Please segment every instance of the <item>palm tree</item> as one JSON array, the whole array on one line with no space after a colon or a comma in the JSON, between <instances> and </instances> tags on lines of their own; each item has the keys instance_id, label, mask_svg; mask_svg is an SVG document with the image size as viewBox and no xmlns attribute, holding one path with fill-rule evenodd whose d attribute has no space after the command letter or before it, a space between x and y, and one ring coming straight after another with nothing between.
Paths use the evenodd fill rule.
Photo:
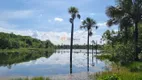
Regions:
<instances>
[{"instance_id":1,"label":"palm tree","mask_svg":"<svg viewBox=\"0 0 142 80\"><path fill-rule=\"evenodd\" d=\"M89 35L90 37L93 33L92 34L92 29L94 26L97 30L98 27L96 25L96 21L88 17L89 18L85 18L87 19L83 21L81 26L79 27L82 29L86 29L87 31L88 36L87 34L88 37L87 38L87 71L89 71Z\"/></svg>"},{"instance_id":2,"label":"palm tree","mask_svg":"<svg viewBox=\"0 0 142 80\"><path fill-rule=\"evenodd\" d=\"M72 49L73 43L73 39L74 25L74 20L77 16L80 20L80 15L78 9L75 7L70 7L68 10L68 11L71 16L71 18L69 20L72 26L71 27L71 37L70 50L70 75L72 72Z\"/></svg>"},{"instance_id":3,"label":"palm tree","mask_svg":"<svg viewBox=\"0 0 142 80\"><path fill-rule=\"evenodd\" d=\"M117 6L109 6L106 11L107 16L110 18L107 23L108 26L117 25L119 25L120 29L120 30L124 30L126 34L125 34L127 37L127 28L131 26L134 26L134 33L135 37L134 35L135 49L135 60L138 60L138 22L139 24L141 20L142 22L142 1L140 0L134 0L136 1L132 0L117 0Z\"/></svg>"}]
</instances>

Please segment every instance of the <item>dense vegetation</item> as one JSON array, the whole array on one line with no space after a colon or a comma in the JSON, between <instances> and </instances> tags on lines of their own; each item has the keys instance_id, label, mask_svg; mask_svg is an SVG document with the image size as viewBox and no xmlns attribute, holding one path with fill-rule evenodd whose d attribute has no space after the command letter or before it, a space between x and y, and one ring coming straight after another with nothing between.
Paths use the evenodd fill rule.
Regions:
<instances>
[{"instance_id":1,"label":"dense vegetation","mask_svg":"<svg viewBox=\"0 0 142 80\"><path fill-rule=\"evenodd\" d=\"M135 46L133 37L134 37L133 29L131 26L129 29L128 27L127 36L125 35L127 34L123 31L116 31L118 32L111 30L113 31L108 30L104 33L102 38L106 43L106 45L105 43L103 49L105 53L111 55L115 60L121 62L119 63L123 64L135 61ZM141 60L142 54L141 50L142 50L142 26L140 23L139 26L139 33L138 37L139 35L138 41L139 39L138 46L138 54L139 52L138 57L139 61Z\"/></svg>"},{"instance_id":2,"label":"dense vegetation","mask_svg":"<svg viewBox=\"0 0 142 80\"><path fill-rule=\"evenodd\" d=\"M77 45L73 45L73 49L86 49L87 47L87 45L79 45L75 44ZM95 44L91 45L89 45L89 47L91 50L93 45L93 49L97 49L96 48L100 50L101 50L103 46L98 44L97 45ZM70 49L70 45L56 45L56 48L61 49Z\"/></svg>"},{"instance_id":3,"label":"dense vegetation","mask_svg":"<svg viewBox=\"0 0 142 80\"><path fill-rule=\"evenodd\" d=\"M49 40L45 41L41 41L37 39L29 37L30 36L24 36L16 35L12 33L11 34L0 32L0 45L1 43L0 48L0 66L8 66L6 67L10 68L12 64L15 64L28 61L38 59L36 58L45 57L49 57L54 51L54 46Z\"/></svg>"},{"instance_id":4,"label":"dense vegetation","mask_svg":"<svg viewBox=\"0 0 142 80\"><path fill-rule=\"evenodd\" d=\"M125 61L129 54L129 58L131 61L130 57L132 54L133 58L132 60L139 60L138 56L141 51L141 40L139 39L142 39L141 36L141 25L140 27L142 20L142 1L140 0L116 0L116 5L114 6L109 6L106 10L106 14L109 18L109 21L108 19L107 24L109 27L113 25L118 25L119 29L119 31L117 32L113 32L115 31L110 32L110 35L108 30L105 34L104 36L104 39L107 40L107 44L112 46L115 53L117 52L117 54L120 53L116 56L120 56L125 55Z\"/></svg>"},{"instance_id":5,"label":"dense vegetation","mask_svg":"<svg viewBox=\"0 0 142 80\"><path fill-rule=\"evenodd\" d=\"M116 0L116 6L109 6L106 10L106 14L109 18L110 19L106 22L109 27L113 25L118 25L119 28L118 31L108 30L103 34L102 39L103 40L105 41L104 48L103 46L104 54L99 56L96 57L103 60L107 59L113 63L115 63L114 64L111 71L103 72L100 74L97 73L96 76L98 80L142 80L142 40L142 1L140 0Z\"/></svg>"},{"instance_id":6,"label":"dense vegetation","mask_svg":"<svg viewBox=\"0 0 142 80\"><path fill-rule=\"evenodd\" d=\"M16 35L12 33L11 34L0 32L0 42L1 46L0 44L0 49L11 49L26 48L44 48L53 47L53 45L49 40L45 41L41 41L37 39L29 37L30 36L24 36Z\"/></svg>"}]
</instances>

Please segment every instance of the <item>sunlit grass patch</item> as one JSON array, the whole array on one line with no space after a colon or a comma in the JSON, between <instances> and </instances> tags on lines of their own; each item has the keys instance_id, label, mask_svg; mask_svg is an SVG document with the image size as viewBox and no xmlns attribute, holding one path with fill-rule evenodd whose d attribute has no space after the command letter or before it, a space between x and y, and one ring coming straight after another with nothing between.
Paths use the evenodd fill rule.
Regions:
<instances>
[{"instance_id":1,"label":"sunlit grass patch","mask_svg":"<svg viewBox=\"0 0 142 80\"><path fill-rule=\"evenodd\" d=\"M112 65L112 70L110 71L106 71L97 73L93 75L90 76L94 79L96 78L98 80L142 80L142 72L131 72L129 69L129 68L124 67L116 65ZM112 77L116 78L118 79L111 79Z\"/></svg>"},{"instance_id":2,"label":"sunlit grass patch","mask_svg":"<svg viewBox=\"0 0 142 80\"><path fill-rule=\"evenodd\" d=\"M101 54L103 55L97 55L95 56L97 59L104 60L108 59L109 61L111 59L111 55L105 54Z\"/></svg>"}]
</instances>

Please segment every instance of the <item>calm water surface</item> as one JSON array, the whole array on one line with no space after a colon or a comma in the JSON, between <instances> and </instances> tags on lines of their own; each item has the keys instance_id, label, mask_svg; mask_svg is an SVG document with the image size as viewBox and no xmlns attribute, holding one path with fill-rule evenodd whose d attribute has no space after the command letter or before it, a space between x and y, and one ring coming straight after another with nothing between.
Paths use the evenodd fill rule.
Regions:
<instances>
[{"instance_id":1,"label":"calm water surface","mask_svg":"<svg viewBox=\"0 0 142 80\"><path fill-rule=\"evenodd\" d=\"M5 66L0 66L0 76L45 76L56 75L69 74L70 66L70 57L69 50L65 49L67 50L58 50L49 57L48 58L44 57L41 57L35 60L27 61L29 62L24 62L16 64L12 64L11 67ZM87 57L86 50L82 50L84 49L80 50L74 50L73 57L73 73L87 72ZM94 57L93 63L92 60L92 54L90 54L89 59L90 65L89 63L90 67L90 72L96 72L100 71L105 70L106 65L105 62L98 60ZM94 66L91 65L94 64Z\"/></svg>"}]
</instances>

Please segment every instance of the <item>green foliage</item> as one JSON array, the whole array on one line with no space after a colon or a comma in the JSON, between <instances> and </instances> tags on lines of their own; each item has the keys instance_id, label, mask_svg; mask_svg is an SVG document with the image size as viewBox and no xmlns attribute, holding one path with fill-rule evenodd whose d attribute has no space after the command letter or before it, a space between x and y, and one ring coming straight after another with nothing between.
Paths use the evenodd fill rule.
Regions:
<instances>
[{"instance_id":1,"label":"green foliage","mask_svg":"<svg viewBox=\"0 0 142 80\"><path fill-rule=\"evenodd\" d=\"M134 72L142 72L142 62L134 62L130 63L125 65L123 65L129 69L129 71Z\"/></svg>"},{"instance_id":2,"label":"green foliage","mask_svg":"<svg viewBox=\"0 0 142 80\"><path fill-rule=\"evenodd\" d=\"M11 49L26 48L45 48L52 47L52 49L54 45L48 40L46 41L41 41L37 39L29 37L30 36L24 36L16 35L12 33L11 34L0 32L0 42L1 46L0 44L0 49Z\"/></svg>"},{"instance_id":3,"label":"green foliage","mask_svg":"<svg viewBox=\"0 0 142 80\"><path fill-rule=\"evenodd\" d=\"M105 59L111 60L112 56L111 58L111 55L105 54L107 55L104 54L102 55L96 55L96 58L102 60L107 60Z\"/></svg>"},{"instance_id":4,"label":"green foliage","mask_svg":"<svg viewBox=\"0 0 142 80\"><path fill-rule=\"evenodd\" d=\"M138 48L140 47L139 42L139 38L142 39L139 37L141 33L140 31L139 33L140 29L139 31L140 25L138 24L140 24L142 20L141 16L142 16L141 12L142 10L141 4L142 6L142 1L140 0L116 0L117 2L115 3L118 3L114 6L109 6L106 10L106 14L109 18L109 21L108 19L107 24L109 27L114 25L118 25L119 29L119 32L123 34L124 35L120 35L121 37L120 39L124 41L120 41L121 43L124 42L126 44L127 44L127 40L133 40L132 43L136 45L134 46L133 47L135 51L134 59L138 61L139 60L138 55L142 49ZM107 36L108 41L109 40L113 37L111 35L111 38L108 38ZM131 33L129 33L130 32L134 35L130 36L129 34ZM130 29L134 30L132 31L132 33ZM114 41L112 40L110 41L114 42L115 40Z\"/></svg>"},{"instance_id":5,"label":"green foliage","mask_svg":"<svg viewBox=\"0 0 142 80\"><path fill-rule=\"evenodd\" d=\"M46 80L42 77L35 77L30 80Z\"/></svg>"},{"instance_id":6,"label":"green foliage","mask_svg":"<svg viewBox=\"0 0 142 80\"><path fill-rule=\"evenodd\" d=\"M112 79L116 80L114 79L119 80L142 80L142 74L141 76L142 72L138 71L140 72L132 72L129 70L129 66L128 67L126 66L127 67L119 66L119 67L118 69L118 65L114 64L111 66L111 71L98 72L98 73L91 75L91 78L95 80L114 80ZM131 65L138 64L136 65L141 64L142 64L142 63L138 62L132 62L134 63L129 63L130 66Z\"/></svg>"},{"instance_id":7,"label":"green foliage","mask_svg":"<svg viewBox=\"0 0 142 80\"><path fill-rule=\"evenodd\" d=\"M124 64L134 61L134 53L133 44L130 43L128 44L123 45L125 44L117 44L117 46L115 48L115 53L116 53L113 57L117 59L117 61L118 59L120 63L123 64Z\"/></svg>"},{"instance_id":8,"label":"green foliage","mask_svg":"<svg viewBox=\"0 0 142 80\"><path fill-rule=\"evenodd\" d=\"M131 36L127 39L126 40L125 33L122 31L115 32L113 31L106 31L103 35L102 39L107 42L106 43L106 45L105 43L103 49L104 53L110 54L112 57L112 61L116 62L120 62L118 63L122 64L128 63L134 61L135 56L134 45L132 40L130 39L132 39L132 35L128 35ZM128 32L131 33L131 32L132 31Z\"/></svg>"},{"instance_id":9,"label":"green foliage","mask_svg":"<svg viewBox=\"0 0 142 80\"><path fill-rule=\"evenodd\" d=\"M97 80L122 80L115 74L109 76L105 76Z\"/></svg>"},{"instance_id":10,"label":"green foliage","mask_svg":"<svg viewBox=\"0 0 142 80\"><path fill-rule=\"evenodd\" d=\"M82 45L74 44L73 47L75 49L86 49L87 47L87 45ZM56 45L55 47L58 49L70 49L70 45ZM102 50L102 47L104 46L97 44L97 48L98 50ZM96 45L94 43L93 45L93 49L96 49ZM92 49L92 45L89 45L89 48Z\"/></svg>"}]
</instances>

